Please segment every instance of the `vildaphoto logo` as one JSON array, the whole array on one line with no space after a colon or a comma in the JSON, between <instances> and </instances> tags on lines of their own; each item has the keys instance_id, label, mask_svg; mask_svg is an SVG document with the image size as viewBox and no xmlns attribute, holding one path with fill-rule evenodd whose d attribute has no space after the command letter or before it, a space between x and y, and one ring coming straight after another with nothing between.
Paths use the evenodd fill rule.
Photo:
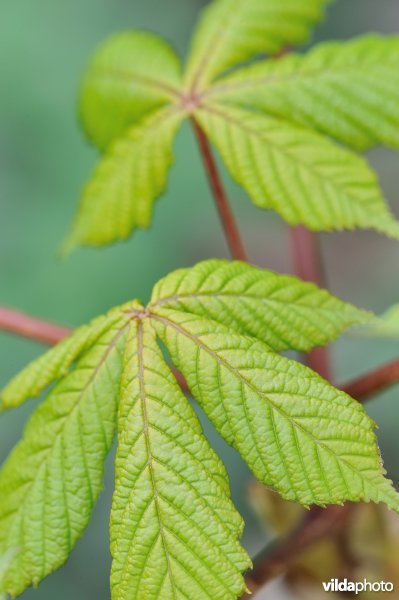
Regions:
<instances>
[{"instance_id":1,"label":"vildaphoto logo","mask_svg":"<svg viewBox=\"0 0 399 600\"><path fill-rule=\"evenodd\" d=\"M362 581L353 582L345 578L344 580L332 579L327 582L322 582L323 587L326 592L353 592L356 594L367 591L374 592L391 592L394 590L394 586L392 582L378 581L380 582L370 582L365 579Z\"/></svg>"}]
</instances>

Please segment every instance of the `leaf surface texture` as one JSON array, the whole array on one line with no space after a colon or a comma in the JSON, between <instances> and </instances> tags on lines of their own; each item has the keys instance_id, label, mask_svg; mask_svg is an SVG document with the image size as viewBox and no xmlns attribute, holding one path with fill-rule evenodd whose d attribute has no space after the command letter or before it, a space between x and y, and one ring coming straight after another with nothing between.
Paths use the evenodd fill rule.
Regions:
<instances>
[{"instance_id":1,"label":"leaf surface texture","mask_svg":"<svg viewBox=\"0 0 399 600\"><path fill-rule=\"evenodd\" d=\"M186 81L196 88L201 89L223 72L233 66L263 53L275 53L287 45L298 44L306 40L313 25L321 19L327 0L308 0L304 3L293 0L215 0L205 9L194 34L191 51L188 59Z\"/></svg>"},{"instance_id":2,"label":"leaf surface texture","mask_svg":"<svg viewBox=\"0 0 399 600\"><path fill-rule=\"evenodd\" d=\"M116 308L82 328L22 373L19 384L6 387L7 406L14 406L53 383L44 401L33 413L23 437L0 471L0 555L9 557L0 576L0 592L14 596L40 581L65 561L88 524L92 510L102 486L104 461L118 429L114 492L110 528L112 557L111 587L113 600L165 599L234 600L246 590L243 575L251 562L240 544L243 523L232 502L226 470L208 442L189 400L185 398L167 362L169 357L184 376L193 395L220 434L239 452L259 481L277 490L282 497L309 506L360 500L382 502L399 512L399 498L383 469L372 422L360 404L299 363L280 356L273 349L299 348L332 339L355 321L366 319L369 315L294 277L282 276L241 263L210 260L172 274L156 285L147 308L135 300ZM251 319L243 308L246 302L263 318ZM224 313L219 312L220 295L227 295ZM314 330L305 323L313 309ZM40 364L49 366L40 377ZM293 320L288 331L283 322Z\"/></svg>"},{"instance_id":3,"label":"leaf surface texture","mask_svg":"<svg viewBox=\"0 0 399 600\"><path fill-rule=\"evenodd\" d=\"M399 226L386 205L375 174L363 159L318 134L275 118L231 106L211 104L198 111L196 116L208 136L219 150L232 176L247 192L254 203L261 208L273 208L291 225L303 224L312 230L333 230L361 228L373 228L399 240Z\"/></svg>"},{"instance_id":4,"label":"leaf surface texture","mask_svg":"<svg viewBox=\"0 0 399 600\"><path fill-rule=\"evenodd\" d=\"M80 108L81 121L88 136L100 149L105 150L116 137L123 136L128 128L152 112L175 101L181 84L181 69L178 57L168 43L161 38L148 32L128 31L113 36L104 43L95 54L86 72L81 91Z\"/></svg>"},{"instance_id":5,"label":"leaf surface texture","mask_svg":"<svg viewBox=\"0 0 399 600\"><path fill-rule=\"evenodd\" d=\"M249 559L237 540L242 531L242 521L230 500L228 479L224 467L204 437L198 420L164 361L150 323L132 323L125 354L119 417L119 442L116 463L116 483L111 519L111 548L114 559L111 578L112 596L116 600L129 600L133 598L162 599L188 598L233 599L240 595L245 588L241 572L250 566Z\"/></svg>"},{"instance_id":6,"label":"leaf surface texture","mask_svg":"<svg viewBox=\"0 0 399 600\"><path fill-rule=\"evenodd\" d=\"M332 341L345 330L354 325L369 322L372 316L338 299L313 284L304 282L292 276L278 274L241 263L222 260L206 260L189 269L182 269L167 276L155 286L150 306L154 308L163 307L190 313L216 321L239 333L253 336L268 344L276 351L291 349L307 351L316 346L322 346Z\"/></svg>"},{"instance_id":7,"label":"leaf surface texture","mask_svg":"<svg viewBox=\"0 0 399 600\"><path fill-rule=\"evenodd\" d=\"M103 484L103 462L113 440L121 371L121 358L125 329L116 326L101 337L93 348L80 358L73 371L59 382L31 417L21 442L17 445L0 472L0 555L16 547L18 551L3 579L0 590L13 596L19 594L30 585L36 585L46 576L65 562L75 544L87 526L95 503Z\"/></svg>"},{"instance_id":8,"label":"leaf surface texture","mask_svg":"<svg viewBox=\"0 0 399 600\"><path fill-rule=\"evenodd\" d=\"M173 362L182 372L194 396L217 429L229 444L236 448L260 481L275 488L286 499L299 502L304 505L339 503L349 500L382 502L399 511L399 498L390 481L385 479L374 431L374 424L359 403L331 386L307 367L269 351L264 344L251 338L230 333L229 329L192 315L166 309L159 309L153 317L158 333L170 352Z\"/></svg>"},{"instance_id":9,"label":"leaf surface texture","mask_svg":"<svg viewBox=\"0 0 399 600\"><path fill-rule=\"evenodd\" d=\"M399 37L382 37L373 35L363 37L347 42L329 42L318 45L305 55L291 54L279 59L269 59L241 69L223 80L219 81L209 93L212 98L260 110L266 113L323 133L357 150L364 150L379 144L394 148L399 148Z\"/></svg>"},{"instance_id":10,"label":"leaf surface texture","mask_svg":"<svg viewBox=\"0 0 399 600\"><path fill-rule=\"evenodd\" d=\"M185 114L173 107L162 109L149 117L139 124L134 125L110 147L96 168L90 181L84 190L71 232L63 250L67 253L77 245L92 245L97 246L125 239L137 228L149 228L152 218L154 200L163 193L166 187L168 172L173 160L172 146L177 131Z\"/></svg>"},{"instance_id":11,"label":"leaf surface texture","mask_svg":"<svg viewBox=\"0 0 399 600\"><path fill-rule=\"evenodd\" d=\"M0 393L0 411L17 407L27 399L37 396L49 385L67 374L71 366L81 355L89 350L103 333L110 329L116 324L123 321L119 310L112 310L108 315L99 317L89 324L81 326L70 335L26 367L13 379L9 383Z\"/></svg>"}]
</instances>

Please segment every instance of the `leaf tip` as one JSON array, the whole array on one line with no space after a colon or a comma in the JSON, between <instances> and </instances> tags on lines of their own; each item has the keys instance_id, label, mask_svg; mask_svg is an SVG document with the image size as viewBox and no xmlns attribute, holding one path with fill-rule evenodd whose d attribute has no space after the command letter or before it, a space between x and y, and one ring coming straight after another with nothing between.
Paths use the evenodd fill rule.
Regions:
<instances>
[{"instance_id":1,"label":"leaf tip","mask_svg":"<svg viewBox=\"0 0 399 600\"><path fill-rule=\"evenodd\" d=\"M73 252L79 245L78 240L72 229L71 233L68 233L64 240L59 247L57 252L57 256L60 260L64 261L64 260L68 259Z\"/></svg>"}]
</instances>

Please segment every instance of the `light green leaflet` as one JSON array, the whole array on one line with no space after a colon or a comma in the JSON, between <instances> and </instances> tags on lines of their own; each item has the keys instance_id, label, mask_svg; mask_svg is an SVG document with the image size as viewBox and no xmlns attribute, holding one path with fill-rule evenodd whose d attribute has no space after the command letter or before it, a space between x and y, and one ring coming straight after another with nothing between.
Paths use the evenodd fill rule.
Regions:
<instances>
[{"instance_id":1,"label":"light green leaflet","mask_svg":"<svg viewBox=\"0 0 399 600\"><path fill-rule=\"evenodd\" d=\"M296 501L303 505L341 503L346 500L383 502L399 512L399 496L385 477L376 446L373 423L358 403L329 385L312 371L295 362L269 351L265 345L250 338L231 333L227 328L189 314L159 308L153 318L158 333L170 352L174 363L182 372L193 394L217 429L230 445L236 448L260 481L275 488L286 499Z\"/></svg>"},{"instance_id":2,"label":"light green leaflet","mask_svg":"<svg viewBox=\"0 0 399 600\"><path fill-rule=\"evenodd\" d=\"M125 32L111 37L97 52L86 73L81 95L80 112L88 136L99 148L104 149L117 137L125 134L127 127L153 111L169 104L176 97L181 86L181 69L179 59L173 50L164 40L148 32Z\"/></svg>"},{"instance_id":3,"label":"light green leaflet","mask_svg":"<svg viewBox=\"0 0 399 600\"><path fill-rule=\"evenodd\" d=\"M366 36L350 42L321 44L303 56L295 54L278 59L260 57L300 43L308 37L312 27L323 15L327 0L214 0L205 8L194 33L185 71L181 73L178 59L169 45L155 35L141 32L126 32L112 37L96 53L85 78L81 95L81 116L84 129L104 155L90 182L86 187L65 249L69 251L79 244L97 246L125 239L137 228L146 228L151 224L154 200L164 193L172 160L173 141L183 119L195 120L219 150L229 171L258 207L275 211L290 224L302 224L316 231L370 228L399 239L399 226L385 202L376 176L367 163L352 152L380 144L398 149L399 59L399 41L397 37Z\"/></svg>"},{"instance_id":4,"label":"light green leaflet","mask_svg":"<svg viewBox=\"0 0 399 600\"><path fill-rule=\"evenodd\" d=\"M120 310L113 309L106 315L93 320L89 325L85 325L74 331L73 335L68 337L29 365L18 374L2 391L0 397L0 411L16 407L24 401L26 397L34 397L39 395L50 383L63 377L67 374L71 366L81 355L89 350L107 330L114 326L124 325Z\"/></svg>"},{"instance_id":5,"label":"light green leaflet","mask_svg":"<svg viewBox=\"0 0 399 600\"><path fill-rule=\"evenodd\" d=\"M193 37L192 47L188 59L186 75L186 82L192 85L195 90L201 90L219 75L228 69L259 54L277 52L286 46L295 45L304 41L308 38L311 27L322 18L324 7L330 0L309 0L302 2L295 0L214 0L203 13Z\"/></svg>"},{"instance_id":6,"label":"light green leaflet","mask_svg":"<svg viewBox=\"0 0 399 600\"><path fill-rule=\"evenodd\" d=\"M22 440L13 451L0 472L0 555L12 548L20 548L3 578L0 590L14 596L19 594L30 585L36 585L48 574L65 562L76 542L87 527L94 504L102 487L103 477L103 463L113 441L121 371L121 353L125 338L125 325L120 321L98 339L95 345L80 358L70 374L59 380L29 421Z\"/></svg>"},{"instance_id":7,"label":"light green leaflet","mask_svg":"<svg viewBox=\"0 0 399 600\"><path fill-rule=\"evenodd\" d=\"M399 499L383 469L374 432L374 424L357 402L334 388L309 369L276 353L278 349L307 349L335 338L349 326L369 321L369 314L350 306L313 285L243 264L215 260L177 271L156 284L148 307L135 301L122 306L81 329L18 375L2 394L3 409L15 406L54 383L42 404L34 411L23 437L0 471L0 556L16 549L0 580L0 593L19 594L63 564L87 525L102 485L104 460L118 428L114 494L110 528L113 561L111 577L112 600L174 600L178 598L225 600L238 598L245 589L243 574L251 562L239 542L243 524L230 499L229 481L225 469L207 441L193 409L181 391L159 345L161 339L175 365L182 371L193 395L223 437L240 453L258 479L277 490L282 496L306 505L340 503L346 500L383 502L399 511ZM49 367L40 377L40 365Z\"/></svg>"},{"instance_id":8,"label":"light green leaflet","mask_svg":"<svg viewBox=\"0 0 399 600\"><path fill-rule=\"evenodd\" d=\"M111 550L114 558L111 579L113 597L125 600L133 598L197 598L234 599L245 590L241 573L252 564L237 540L241 536L243 523L231 502L228 479L224 468L204 437L195 413L180 390L157 345L154 331L149 321L132 321L130 335L126 348L120 401L118 454L116 460L116 484L111 519Z\"/></svg>"},{"instance_id":9,"label":"light green leaflet","mask_svg":"<svg viewBox=\"0 0 399 600\"><path fill-rule=\"evenodd\" d=\"M323 346L335 339L345 330L355 325L369 322L372 315L338 299L327 292L310 283L306 283L292 276L280 275L268 270L262 270L243 263L215 259L198 263L195 267L176 271L163 279L154 287L151 304L154 308L161 307L175 309L194 314L204 318L213 320L232 328L239 333L255 337L266 343L276 351L291 349L307 352L316 346Z\"/></svg>"},{"instance_id":10,"label":"light green leaflet","mask_svg":"<svg viewBox=\"0 0 399 600\"><path fill-rule=\"evenodd\" d=\"M130 128L110 146L95 170L92 178L83 191L79 209L69 236L64 247L65 253L78 244L95 246L118 239L126 239L136 227L147 228L151 222L154 200L165 190L168 171L173 161L172 145L175 134L181 123L184 115L174 107L162 108L139 124Z\"/></svg>"},{"instance_id":11,"label":"light green leaflet","mask_svg":"<svg viewBox=\"0 0 399 600\"><path fill-rule=\"evenodd\" d=\"M367 324L359 328L355 329L353 333L357 337L382 338L395 340L399 340L399 304L395 304L384 313L374 318Z\"/></svg>"},{"instance_id":12,"label":"light green leaflet","mask_svg":"<svg viewBox=\"0 0 399 600\"><path fill-rule=\"evenodd\" d=\"M311 231L322 229L328 231L339 229L374 228L399 240L399 226L388 209L374 173L363 159L334 144L329 140L319 135L282 122L276 118L264 116L235 107L211 104L198 111L196 118L219 150L232 176L247 192L257 206L275 209L290 225L305 224Z\"/></svg>"},{"instance_id":13,"label":"light green leaflet","mask_svg":"<svg viewBox=\"0 0 399 600\"><path fill-rule=\"evenodd\" d=\"M321 43L305 55L290 54L280 59L269 59L238 70L233 74L221 80L208 92L209 98L225 101L239 106L259 109L269 116L273 116L314 129L326 134L352 148L362 150L381 144L394 148L399 148L399 70L398 66L399 38L372 35L346 42Z\"/></svg>"}]
</instances>

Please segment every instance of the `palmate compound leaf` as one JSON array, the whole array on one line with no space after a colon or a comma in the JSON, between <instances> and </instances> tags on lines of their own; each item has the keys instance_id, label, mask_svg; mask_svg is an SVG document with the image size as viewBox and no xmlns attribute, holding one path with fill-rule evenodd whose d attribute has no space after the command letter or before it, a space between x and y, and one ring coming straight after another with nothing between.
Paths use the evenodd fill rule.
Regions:
<instances>
[{"instance_id":1,"label":"palmate compound leaf","mask_svg":"<svg viewBox=\"0 0 399 600\"><path fill-rule=\"evenodd\" d=\"M350 327L371 322L372 315L338 299L325 290L292 276L280 275L268 270L261 269L242 263L216 259L204 261L191 268L181 269L165 277L154 288L150 304L152 308L163 307L191 313L223 324L238 333L247 334L267 343L274 351L293 349L306 352L317 346L323 346L337 338L342 332Z\"/></svg>"},{"instance_id":2,"label":"palmate compound leaf","mask_svg":"<svg viewBox=\"0 0 399 600\"><path fill-rule=\"evenodd\" d=\"M315 373L303 365L271 352L267 346L252 338L231 333L229 329L212 321L179 311L157 308L151 318L174 363L184 375L192 393L214 425L229 444L236 448L260 481L275 488L285 499L299 502L303 505L341 503L347 500L383 502L393 509L399 512L399 496L385 476L374 432L374 424L359 404L344 393L331 386Z\"/></svg>"},{"instance_id":3,"label":"palmate compound leaf","mask_svg":"<svg viewBox=\"0 0 399 600\"><path fill-rule=\"evenodd\" d=\"M179 598L235 600L246 588L241 573L251 565L250 560L236 538L241 536L243 524L230 499L229 483L224 467L204 437L198 420L165 362L149 321L132 321L125 352L119 413L119 441L116 462L116 483L111 519L111 547L113 562L111 579L112 597L116 600L129 600L136 598L172 600Z\"/></svg>"},{"instance_id":4,"label":"palmate compound leaf","mask_svg":"<svg viewBox=\"0 0 399 600\"><path fill-rule=\"evenodd\" d=\"M398 148L398 64L399 50L397 38L371 36L347 43L322 44L305 56L294 55L279 59L262 60L226 75L226 71L265 52L271 53L304 40L315 22L321 18L328 0L214 0L205 10L195 33L185 77L181 76L178 60L170 46L154 35L141 32L128 32L113 36L95 55L83 85L81 111L83 125L92 141L106 153L84 192L72 232L65 246L65 252L80 244L97 246L128 238L135 228L147 228L151 221L154 201L164 191L172 158L172 142L180 122L190 116L198 121L221 152L231 172L257 206L276 210L290 225L300 223L314 230L373 228L394 238L399 238L399 228L384 200L375 175L365 161L335 145L323 133L360 151L378 143ZM233 124L233 112L240 124Z\"/></svg>"},{"instance_id":5,"label":"palmate compound leaf","mask_svg":"<svg viewBox=\"0 0 399 600\"><path fill-rule=\"evenodd\" d=\"M207 95L214 100L226 102L263 111L267 114L317 130L357 150L364 150L379 144L399 149L399 37L383 37L375 35L368 35L348 42L329 42L320 44L304 55L292 53L278 59L263 60L247 67L242 68L218 82L208 90Z\"/></svg>"},{"instance_id":6,"label":"palmate compound leaf","mask_svg":"<svg viewBox=\"0 0 399 600\"><path fill-rule=\"evenodd\" d=\"M303 224L312 230L335 230L360 228L372 228L399 240L399 224L395 220L385 202L375 174L364 159L341 147L319 134L277 118L253 112L227 104L207 103L195 112L195 117L220 152L232 176L247 192L254 203L261 208L273 208L291 225Z\"/></svg>"},{"instance_id":7,"label":"palmate compound leaf","mask_svg":"<svg viewBox=\"0 0 399 600\"><path fill-rule=\"evenodd\" d=\"M64 247L64 252L68 252L78 245L102 245L127 238L135 228L147 228L151 223L154 200L162 194L166 186L168 172L173 160L172 146L177 131L184 117L184 112L175 107L168 107L159 110L138 124L131 126L124 135L111 145L96 168L92 177L84 190L72 229Z\"/></svg>"},{"instance_id":8,"label":"palmate compound leaf","mask_svg":"<svg viewBox=\"0 0 399 600\"><path fill-rule=\"evenodd\" d=\"M100 149L104 150L115 139L123 135L129 127L153 111L174 102L181 87L181 69L179 59L168 43L161 38L148 32L138 31L128 31L114 35L103 44L95 54L85 75L81 91L80 114L83 127L88 136Z\"/></svg>"},{"instance_id":9,"label":"palmate compound leaf","mask_svg":"<svg viewBox=\"0 0 399 600\"><path fill-rule=\"evenodd\" d=\"M363 500L383 501L397 510L399 501L389 481L385 481L372 424L361 406L308 369L271 351L263 342L239 333L251 325L232 318L226 327L217 322L211 304L206 319L188 311L191 305L174 310L156 302L170 287L204 292L206 272L214 289L218 279L220 290L226 290L226 275L230 273L235 290L252 281L252 290L270 292L266 284L269 273L238 263L232 266L231 274L223 261L210 261L196 266L192 273L180 271L159 285L147 309L135 301L113 310L105 319L109 324L91 340L62 372L56 353L48 357L52 374L37 381L37 367L32 368L32 380L25 374L18 402L7 399L10 407L57 379L42 405L34 412L23 438L0 472L0 556L17 548L0 586L0 592L19 594L63 563L88 523L93 504L101 488L104 458L112 442L115 425L118 419L119 441L116 462L116 485L111 519L112 581L112 600L155 600L159 598L234 599L245 588L241 574L250 564L238 541L243 526L229 498L229 484L225 470L205 439L188 401L184 399L155 341L155 333L163 340L173 360L186 377L193 394L225 439L239 451L259 480L275 488L284 497L307 505ZM333 306L320 291L320 303L326 302L334 322ZM264 336L263 328L250 330L254 336ZM290 290L287 295L288 305L296 306ZM238 311L233 302L229 305L234 316ZM301 305L305 296L298 293L297 301ZM259 288L254 283L255 274L259 280ZM339 302L337 310L346 310Z\"/></svg>"},{"instance_id":10,"label":"palmate compound leaf","mask_svg":"<svg viewBox=\"0 0 399 600\"><path fill-rule=\"evenodd\" d=\"M204 11L194 34L191 50L188 60L186 75L186 83L197 89L201 89L226 70L257 55L267 53L275 53L285 47L297 44L306 40L313 25L322 18L324 9L330 0L307 0L303 3L296 0L214 0Z\"/></svg>"},{"instance_id":11,"label":"palmate compound leaf","mask_svg":"<svg viewBox=\"0 0 399 600\"><path fill-rule=\"evenodd\" d=\"M33 414L22 438L0 471L0 556L14 548L18 549L1 582L0 591L16 596L31 584L36 585L47 575L66 561L74 545L88 524L94 504L102 487L104 460L113 440L122 364L122 352L125 341L127 317L121 313L117 321L109 324L108 328L79 359L71 372L60 380L52 389L45 400ZM55 378L63 374L59 371L54 373Z\"/></svg>"}]
</instances>

